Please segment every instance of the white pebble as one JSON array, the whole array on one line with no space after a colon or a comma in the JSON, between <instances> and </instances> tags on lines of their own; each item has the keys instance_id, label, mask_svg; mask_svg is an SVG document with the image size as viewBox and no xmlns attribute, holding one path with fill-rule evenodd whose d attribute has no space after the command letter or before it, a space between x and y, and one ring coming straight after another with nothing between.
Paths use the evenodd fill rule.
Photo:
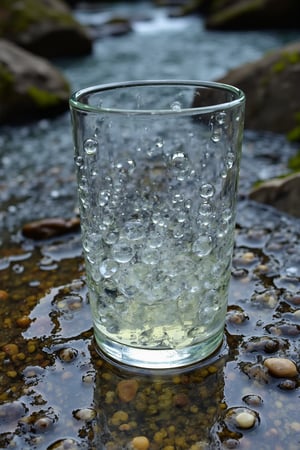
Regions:
<instances>
[{"instance_id":1,"label":"white pebble","mask_svg":"<svg viewBox=\"0 0 300 450\"><path fill-rule=\"evenodd\" d=\"M248 412L245 411L238 414L235 419L237 424L240 428L247 429L252 428L255 423L255 417L252 413Z\"/></svg>"}]
</instances>

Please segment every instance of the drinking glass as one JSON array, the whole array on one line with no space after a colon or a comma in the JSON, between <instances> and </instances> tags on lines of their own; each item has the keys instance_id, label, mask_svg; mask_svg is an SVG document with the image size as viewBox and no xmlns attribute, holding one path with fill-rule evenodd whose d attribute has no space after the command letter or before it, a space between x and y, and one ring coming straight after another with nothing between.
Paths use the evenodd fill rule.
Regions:
<instances>
[{"instance_id":1,"label":"drinking glass","mask_svg":"<svg viewBox=\"0 0 300 450\"><path fill-rule=\"evenodd\" d=\"M100 350L112 358L132 366L148 368L169 368L189 365L210 356L222 343L227 304L232 252L233 248L238 178L243 128L245 95L235 87L214 82L180 81L135 81L89 87L78 91L70 99L83 245L87 282L96 342Z\"/></svg>"}]
</instances>

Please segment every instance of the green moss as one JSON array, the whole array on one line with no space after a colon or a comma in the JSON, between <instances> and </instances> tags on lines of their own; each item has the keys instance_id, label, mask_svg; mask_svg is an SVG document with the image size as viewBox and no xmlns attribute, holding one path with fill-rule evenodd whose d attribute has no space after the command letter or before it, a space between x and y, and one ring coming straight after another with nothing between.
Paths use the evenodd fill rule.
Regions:
<instances>
[{"instance_id":1,"label":"green moss","mask_svg":"<svg viewBox=\"0 0 300 450\"><path fill-rule=\"evenodd\" d=\"M299 63L300 61L300 54L297 52L284 52L281 54L281 58L277 60L275 64L271 67L272 72L277 73L284 71L287 67L287 66Z\"/></svg>"},{"instance_id":2,"label":"green moss","mask_svg":"<svg viewBox=\"0 0 300 450\"><path fill-rule=\"evenodd\" d=\"M288 164L288 168L294 172L300 172L300 150L298 150L298 152L294 156L289 159Z\"/></svg>"},{"instance_id":3,"label":"green moss","mask_svg":"<svg viewBox=\"0 0 300 450\"><path fill-rule=\"evenodd\" d=\"M295 115L295 123L296 123L295 127L290 130L287 135L287 138L291 141L300 141L300 112L297 112Z\"/></svg>"},{"instance_id":4,"label":"green moss","mask_svg":"<svg viewBox=\"0 0 300 450\"><path fill-rule=\"evenodd\" d=\"M59 99L56 94L48 93L50 92L38 88L34 86L32 86L28 88L27 92L28 94L34 101L39 107L44 108L52 106L54 106L59 103Z\"/></svg>"}]
</instances>

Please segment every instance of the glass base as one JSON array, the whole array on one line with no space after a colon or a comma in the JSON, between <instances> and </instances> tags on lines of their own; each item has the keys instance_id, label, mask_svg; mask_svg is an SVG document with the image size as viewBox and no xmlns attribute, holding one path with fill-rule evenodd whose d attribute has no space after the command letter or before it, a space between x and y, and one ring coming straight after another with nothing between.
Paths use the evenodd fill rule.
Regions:
<instances>
[{"instance_id":1,"label":"glass base","mask_svg":"<svg viewBox=\"0 0 300 450\"><path fill-rule=\"evenodd\" d=\"M139 348L126 346L114 341L108 340L107 337L100 332L95 327L94 334L96 343L101 351L109 357L119 363L140 368L151 369L169 369L189 366L205 359L212 355L221 345L223 341L224 331L222 329L216 334L211 337L207 340L191 346L178 349L164 349L150 350L143 348Z\"/></svg>"}]
</instances>

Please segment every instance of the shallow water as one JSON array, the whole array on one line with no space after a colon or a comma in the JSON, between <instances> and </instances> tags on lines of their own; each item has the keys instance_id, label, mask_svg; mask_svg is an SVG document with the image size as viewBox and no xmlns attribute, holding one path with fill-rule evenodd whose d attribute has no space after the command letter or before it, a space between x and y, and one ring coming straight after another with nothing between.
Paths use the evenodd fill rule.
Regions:
<instances>
[{"instance_id":1,"label":"shallow water","mask_svg":"<svg viewBox=\"0 0 300 450\"><path fill-rule=\"evenodd\" d=\"M287 160L297 150L281 136L246 131L242 158L235 248L224 346L211 360L179 373L137 373L127 368L115 367L98 356L93 346L90 313L86 291L79 233L43 240L26 239L20 230L23 224L39 218L55 217L72 218L76 213L76 193L69 114L53 120L42 120L30 126L15 128L4 127L1 131L0 210L2 244L0 251L0 448L35 449L126 449L134 437L144 435L150 442L150 450L248 449L273 450L296 450L300 447L299 397L300 376L275 378L265 369L264 360L269 357L284 357L294 361L299 369L300 299L300 222L271 208L248 200L247 194L253 182L286 172ZM139 3L139 14L154 16L154 20L135 23L135 32L120 38L106 38L96 42L93 55L77 60L58 62L76 89L91 84L137 78L215 78L242 62L252 59L292 38L284 33L232 33L206 32L198 18L168 19L159 11ZM123 379L139 387L131 400L125 402L120 392ZM242 411L254 416L254 424L248 430L238 427L235 418ZM95 13L82 12L79 19L89 21L98 19ZM132 9L124 4L114 7L124 13Z\"/></svg>"}]
</instances>

